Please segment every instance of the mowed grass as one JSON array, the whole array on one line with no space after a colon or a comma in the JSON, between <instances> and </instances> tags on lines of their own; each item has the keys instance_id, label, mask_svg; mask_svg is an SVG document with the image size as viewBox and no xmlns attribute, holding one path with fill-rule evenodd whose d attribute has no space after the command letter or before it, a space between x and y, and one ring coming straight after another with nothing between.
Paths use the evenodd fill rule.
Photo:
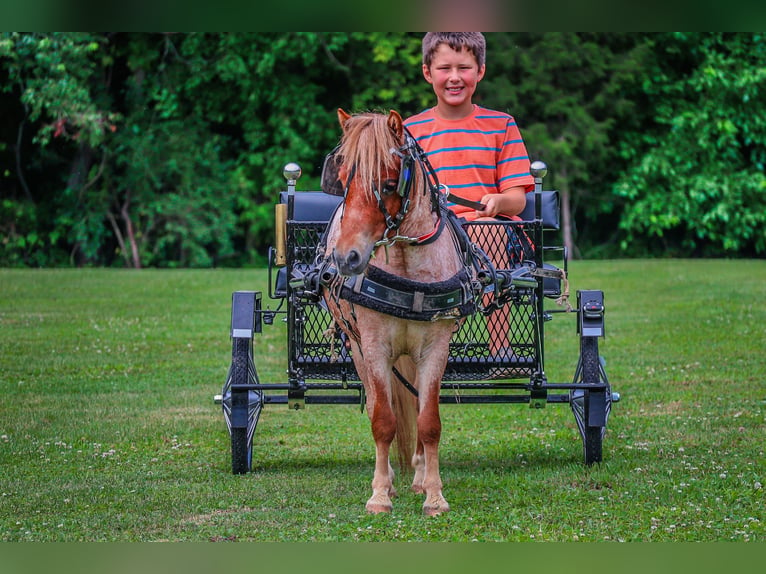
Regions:
<instances>
[{"instance_id":1,"label":"mowed grass","mask_svg":"<svg viewBox=\"0 0 766 574\"><path fill-rule=\"evenodd\" d=\"M234 477L230 471L229 439L220 409L212 400L224 382L230 358L229 328L231 292L239 289L268 290L265 270L0 270L0 539L7 541L175 541L184 540L299 541L604 541L763 541L766 425L766 261L628 260L571 262L571 289L601 289L605 291L607 336L600 346L612 387L623 399L612 406L602 464L585 468L575 422L567 404L533 410L521 405L459 405L443 407L442 475L452 512L432 519L421 516L422 497L408 492L409 474L397 476L398 497L392 515L369 516L364 509L372 476L373 448L367 416L356 406L311 406L296 413L280 405L266 405L256 432L253 473ZM574 316L558 315L546 325L547 374L553 382L571 380L578 355ZM286 329L278 320L256 339L257 366L262 381L284 381Z\"/></svg>"}]
</instances>

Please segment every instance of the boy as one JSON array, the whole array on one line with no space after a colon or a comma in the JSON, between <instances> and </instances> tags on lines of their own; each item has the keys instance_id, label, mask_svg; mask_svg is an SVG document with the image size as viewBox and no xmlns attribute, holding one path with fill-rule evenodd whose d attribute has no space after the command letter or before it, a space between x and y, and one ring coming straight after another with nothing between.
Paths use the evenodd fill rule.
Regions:
<instances>
[{"instance_id":1,"label":"boy","mask_svg":"<svg viewBox=\"0 0 766 574\"><path fill-rule=\"evenodd\" d=\"M477 86L484 76L486 47L484 36L478 32L428 32L422 40L423 61L422 72L427 82L432 85L437 101L436 106L407 119L405 125L426 152L440 182L456 195L483 203L484 209L479 211L460 205L448 204L455 213L467 221L494 220L498 217L516 219L526 204L525 193L534 189L534 180L529 171L530 163L526 149L515 121L510 115L480 107L472 102ZM490 351L493 356L508 358L513 357L508 342L508 309L504 309L489 321L490 337ZM510 268L505 236L500 240L489 236L475 239L499 268Z\"/></svg>"}]
</instances>

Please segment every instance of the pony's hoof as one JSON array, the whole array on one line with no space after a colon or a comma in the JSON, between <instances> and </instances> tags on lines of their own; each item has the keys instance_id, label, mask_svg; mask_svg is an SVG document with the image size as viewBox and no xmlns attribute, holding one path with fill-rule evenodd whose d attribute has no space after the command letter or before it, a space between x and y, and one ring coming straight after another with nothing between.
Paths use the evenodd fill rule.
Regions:
<instances>
[{"instance_id":1,"label":"pony's hoof","mask_svg":"<svg viewBox=\"0 0 766 574\"><path fill-rule=\"evenodd\" d=\"M392 513L392 504L369 503L369 501L366 505L366 509L368 513L373 514Z\"/></svg>"},{"instance_id":2,"label":"pony's hoof","mask_svg":"<svg viewBox=\"0 0 766 574\"><path fill-rule=\"evenodd\" d=\"M450 509L449 505L445 503L445 504L437 506L423 506L423 514L430 517L432 516L436 516L440 515L449 511Z\"/></svg>"},{"instance_id":3,"label":"pony's hoof","mask_svg":"<svg viewBox=\"0 0 766 574\"><path fill-rule=\"evenodd\" d=\"M369 513L373 514L388 513L392 512L392 503L389 497L382 494L375 494L366 502L366 509Z\"/></svg>"},{"instance_id":4,"label":"pony's hoof","mask_svg":"<svg viewBox=\"0 0 766 574\"><path fill-rule=\"evenodd\" d=\"M422 484L415 484L413 483L411 487L411 491L416 494L423 494L425 493L425 489L423 488Z\"/></svg>"},{"instance_id":5,"label":"pony's hoof","mask_svg":"<svg viewBox=\"0 0 766 574\"><path fill-rule=\"evenodd\" d=\"M443 496L439 496L426 500L423 505L423 512L425 516L436 516L448 512L450 509L449 504Z\"/></svg>"}]
</instances>

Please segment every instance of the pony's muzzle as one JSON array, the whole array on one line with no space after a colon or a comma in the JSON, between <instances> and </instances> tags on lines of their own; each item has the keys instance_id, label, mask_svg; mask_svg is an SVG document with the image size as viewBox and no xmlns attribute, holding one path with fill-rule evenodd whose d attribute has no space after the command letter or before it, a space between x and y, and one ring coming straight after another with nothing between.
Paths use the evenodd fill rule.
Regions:
<instances>
[{"instance_id":1,"label":"pony's muzzle","mask_svg":"<svg viewBox=\"0 0 766 574\"><path fill-rule=\"evenodd\" d=\"M333 257L337 269L342 276L352 276L360 274L366 269L369 258L369 256L366 257L356 249L351 249L344 255L340 253L337 249L333 249Z\"/></svg>"}]
</instances>

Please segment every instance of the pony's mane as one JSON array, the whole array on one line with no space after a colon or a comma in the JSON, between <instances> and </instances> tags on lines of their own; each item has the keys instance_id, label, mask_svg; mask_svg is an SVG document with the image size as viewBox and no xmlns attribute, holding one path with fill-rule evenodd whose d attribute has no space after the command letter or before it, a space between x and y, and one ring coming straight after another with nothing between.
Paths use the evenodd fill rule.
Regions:
<instances>
[{"instance_id":1,"label":"pony's mane","mask_svg":"<svg viewBox=\"0 0 766 574\"><path fill-rule=\"evenodd\" d=\"M344 133L337 153L343 164L356 166L356 171L354 177L363 182L381 181L382 170L386 168L393 169L397 167L397 156L391 153L391 148L398 149L401 145L388 125L386 115L378 113L367 112L353 115L347 121L344 127ZM366 194L371 192L368 185L363 185Z\"/></svg>"}]
</instances>

